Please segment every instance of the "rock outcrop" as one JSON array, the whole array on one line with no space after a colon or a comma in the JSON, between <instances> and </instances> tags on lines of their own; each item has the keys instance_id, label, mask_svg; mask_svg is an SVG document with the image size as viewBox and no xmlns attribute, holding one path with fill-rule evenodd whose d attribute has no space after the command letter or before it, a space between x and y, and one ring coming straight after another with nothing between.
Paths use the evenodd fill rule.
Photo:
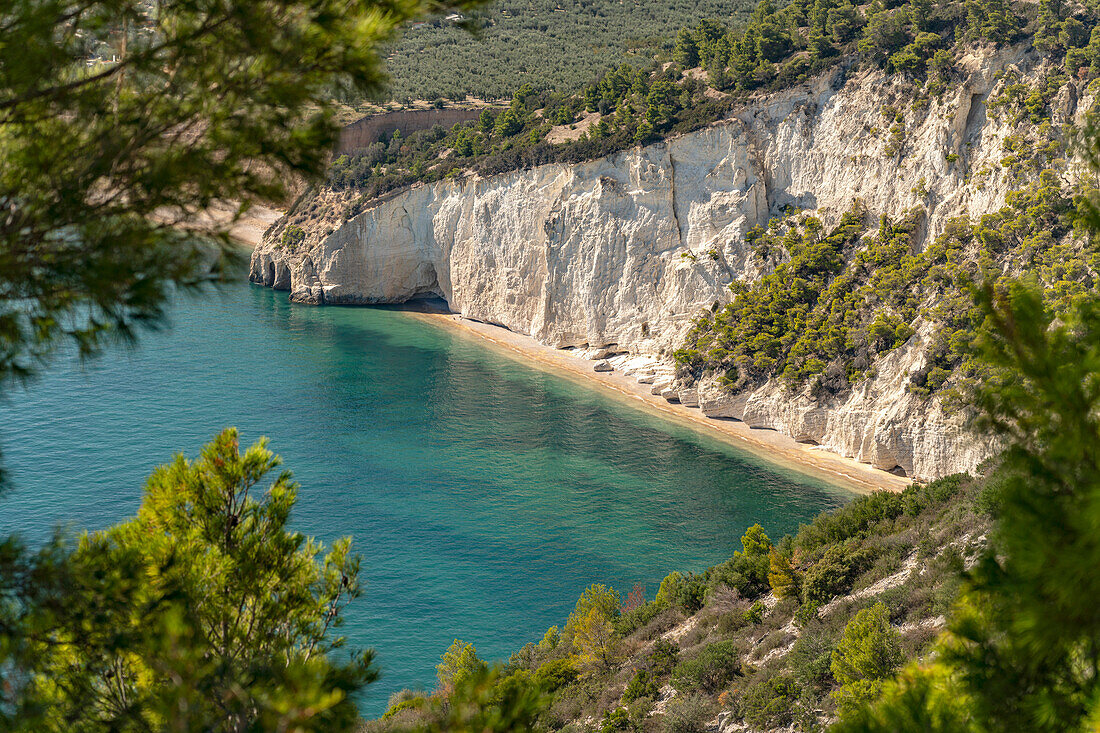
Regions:
<instances>
[{"instance_id":1,"label":"rock outcrop","mask_svg":"<svg viewBox=\"0 0 1100 733\"><path fill-rule=\"evenodd\" d=\"M912 85L878 72L851 73L842 68L797 89L766 96L703 130L577 165L552 164L495 176L419 185L389 196L334 228L310 229L308 216L290 217L306 230L306 240L292 248L280 245L280 224L252 256L251 280L290 292L294 301L315 304L398 303L429 294L443 297L454 312L529 335L552 346L598 348L616 344L622 353L608 362L653 383L653 390L716 417L737 418L751 425L776 429L885 469L900 469L910 476L926 478L973 469L993 448L965 433L962 419L935 400L922 400L904 390L909 371L922 365L926 331L875 364L876 375L843 398L821 403L806 393L792 396L775 383L732 396L710 381L686 387L672 376L670 352L678 346L696 313L730 299L729 282L761 275L744 234L788 206L815 210L829 226L858 199L873 214L898 215L916 205L926 210L921 241L937 236L952 216L978 215L999 209L1012 185L999 164L1004 138L1017 128L986 114L985 101L1009 67L1028 77L1038 62L1025 49L1010 49L962 60L968 78L940 98L914 104ZM1063 117L1075 115L1076 95L1061 101Z\"/></svg>"}]
</instances>

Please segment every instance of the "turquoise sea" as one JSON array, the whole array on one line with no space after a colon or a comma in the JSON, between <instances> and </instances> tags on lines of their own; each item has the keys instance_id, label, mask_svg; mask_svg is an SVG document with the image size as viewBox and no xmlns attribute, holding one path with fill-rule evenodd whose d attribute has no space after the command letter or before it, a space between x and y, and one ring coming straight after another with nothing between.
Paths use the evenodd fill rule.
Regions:
<instances>
[{"instance_id":1,"label":"turquoise sea","mask_svg":"<svg viewBox=\"0 0 1100 733\"><path fill-rule=\"evenodd\" d=\"M355 646L374 646L383 676L364 696L364 713L381 714L390 693L404 687L432 687L437 658L455 637L474 643L483 658L502 658L565 618L585 585L602 581L624 591L641 581L652 597L661 578L672 570L700 570L732 555L746 526L759 521L774 539L851 495L766 462L701 433L574 380L523 363L473 337L391 308L319 308L290 305L286 294L241 284L202 299L179 298L167 329L146 335L137 350L118 349L84 366L64 357L28 389L11 389L0 403L0 444L11 490L0 500L0 531L39 540L59 525L76 530L103 528L136 512L145 474L180 450L190 456L223 426L236 425L247 443L266 435L302 485L294 525L324 541L350 534L363 556L367 593L352 609L344 630Z\"/></svg>"}]
</instances>

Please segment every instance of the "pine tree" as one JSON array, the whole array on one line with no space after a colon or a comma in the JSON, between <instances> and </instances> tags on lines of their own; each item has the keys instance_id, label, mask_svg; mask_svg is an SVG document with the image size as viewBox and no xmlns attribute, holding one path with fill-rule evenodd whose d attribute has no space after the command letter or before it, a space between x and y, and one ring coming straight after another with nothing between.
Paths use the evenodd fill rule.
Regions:
<instances>
[{"instance_id":1,"label":"pine tree","mask_svg":"<svg viewBox=\"0 0 1100 733\"><path fill-rule=\"evenodd\" d=\"M436 666L439 689L445 693L449 693L469 680L487 671L487 665L477 656L476 647L456 638L441 657L441 662Z\"/></svg>"},{"instance_id":2,"label":"pine tree","mask_svg":"<svg viewBox=\"0 0 1100 733\"><path fill-rule=\"evenodd\" d=\"M798 598L800 591L797 575L788 558L773 548L769 554L769 560L768 583L777 598Z\"/></svg>"},{"instance_id":3,"label":"pine tree","mask_svg":"<svg viewBox=\"0 0 1100 733\"><path fill-rule=\"evenodd\" d=\"M673 58L676 63L685 68L693 68L699 65L700 58L699 57L698 46L692 33L687 28L681 28L677 34L676 41L673 54Z\"/></svg>"},{"instance_id":4,"label":"pine tree","mask_svg":"<svg viewBox=\"0 0 1100 733\"><path fill-rule=\"evenodd\" d=\"M234 216L241 216L250 204L283 198L287 182L322 175L339 130L336 96L375 93L383 80L378 49L409 19L441 10L448 4L416 0L342 2L338 0L209 2L126 0L35 0L5 7L0 60L0 200L6 203L0 233L0 381L33 376L62 342L74 346L83 357L97 354L108 342L134 339L141 329L160 321L168 293L175 287L194 289L227 276L234 259L228 233L233 221L214 226L199 215L215 201L238 201ZM119 60L96 55L94 49L115 43L125 37Z\"/></svg>"},{"instance_id":5,"label":"pine tree","mask_svg":"<svg viewBox=\"0 0 1100 733\"><path fill-rule=\"evenodd\" d=\"M903 660L899 632L890 625L889 612L885 605L880 602L854 615L847 625L837 646L832 653L830 668L834 677L842 686L834 694L839 711L843 714L858 710L862 703L875 698L881 688L883 680L891 676L898 668Z\"/></svg>"},{"instance_id":6,"label":"pine tree","mask_svg":"<svg viewBox=\"0 0 1100 733\"><path fill-rule=\"evenodd\" d=\"M193 463L180 456L149 476L138 517L104 532L84 537L64 568L60 583L66 592L62 604L38 603L24 610L24 627L51 629L45 637L32 633L6 666L7 694L15 694L0 709L7 730L139 729L169 721L180 730L242 731L260 729L339 730L352 728L358 718L352 694L376 678L371 653L341 651L345 641L337 633L346 606L362 593L358 580L359 558L351 553L348 539L337 541L326 555L318 544L287 527L298 488L283 471L260 493L258 487L280 463L261 441L241 454L236 431L228 429L213 440Z\"/></svg>"}]
</instances>

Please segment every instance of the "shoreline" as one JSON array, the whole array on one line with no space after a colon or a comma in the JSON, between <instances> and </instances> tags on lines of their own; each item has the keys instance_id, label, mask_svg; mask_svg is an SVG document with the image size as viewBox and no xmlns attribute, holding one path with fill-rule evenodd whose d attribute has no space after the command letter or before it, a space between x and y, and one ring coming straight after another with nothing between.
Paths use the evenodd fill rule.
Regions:
<instances>
[{"instance_id":1,"label":"shoreline","mask_svg":"<svg viewBox=\"0 0 1100 733\"><path fill-rule=\"evenodd\" d=\"M748 452L758 458L857 494L866 494L876 490L901 491L912 483L910 479L894 475L819 447L797 442L791 437L774 430L751 428L741 421L707 417L699 411L651 394L648 387L617 371L597 372L592 369L593 362L543 344L531 337L420 303L412 302L396 306L413 317L452 328L489 344L529 365L543 368L633 401L633 405L644 410L656 410L666 418ZM261 210L233 229L232 237L250 251L258 244L266 227L282 213L259 206Z\"/></svg>"},{"instance_id":2,"label":"shoreline","mask_svg":"<svg viewBox=\"0 0 1100 733\"><path fill-rule=\"evenodd\" d=\"M901 491L912 483L909 479L892 474L816 446L801 443L775 430L752 428L737 420L706 417L697 409L670 402L659 396L650 394L649 387L617 371L597 372L592 369L594 362L546 345L531 337L510 331L506 328L468 319L456 314L405 304L404 312L423 321L443 325L489 343L526 363L580 380L591 387L597 387L637 401L647 410L655 410L683 425L720 439L759 458L858 494L865 494L875 490Z\"/></svg>"}]
</instances>

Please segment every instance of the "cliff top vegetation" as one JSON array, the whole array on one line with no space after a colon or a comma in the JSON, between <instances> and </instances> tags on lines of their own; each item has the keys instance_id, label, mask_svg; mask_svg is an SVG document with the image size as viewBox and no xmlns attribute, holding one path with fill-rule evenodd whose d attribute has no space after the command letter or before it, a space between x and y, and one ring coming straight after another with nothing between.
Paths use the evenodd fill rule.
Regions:
<instances>
[{"instance_id":1,"label":"cliff top vegetation","mask_svg":"<svg viewBox=\"0 0 1100 733\"><path fill-rule=\"evenodd\" d=\"M645 63L657 53L670 54L674 34L681 26L692 25L706 18L717 18L727 23L743 21L751 10L751 0L737 0L731 3L703 0L699 2L647 0L620 2L608 0L499 0L488 7L465 14L461 19L441 15L406 29L399 40L388 49L387 68L391 77L386 98L398 101L443 99L461 101L468 96L484 99L506 99L525 84L566 93L576 91L608 69L627 61Z\"/></svg>"},{"instance_id":2,"label":"cliff top vegetation","mask_svg":"<svg viewBox=\"0 0 1100 733\"><path fill-rule=\"evenodd\" d=\"M1093 33L1100 15L1089 6L1073 6L1060 2L1015 5L1005 0L975 0L935 3L924 0L856 5L840 0L797 0L779 8L770 0L762 0L742 23L729 24L708 19L678 29L668 55L641 56L608 70L579 90L549 85L544 78L520 85L505 108L485 111L479 121L390 137L334 160L327 184L346 200L345 218L352 216L380 194L418 182L429 182L473 174L488 175L550 162L579 162L705 126L757 93L790 87L839 64L847 70L879 68L912 81L915 97L939 96L960 78L959 60L974 45L1031 42L1042 54L1062 67L1066 76L1085 80L1100 73L1100 34ZM1027 104L1044 106L1048 97L1041 93Z\"/></svg>"}]
</instances>

